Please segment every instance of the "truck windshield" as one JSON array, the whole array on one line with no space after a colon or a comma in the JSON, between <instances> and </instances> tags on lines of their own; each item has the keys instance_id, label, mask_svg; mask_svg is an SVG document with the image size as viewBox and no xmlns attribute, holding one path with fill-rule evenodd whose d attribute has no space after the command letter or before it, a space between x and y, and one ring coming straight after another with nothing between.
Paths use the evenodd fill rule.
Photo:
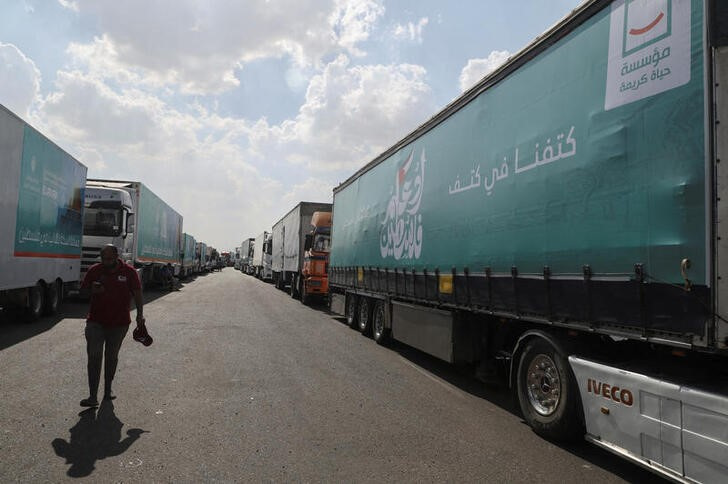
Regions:
<instances>
[{"instance_id":1,"label":"truck windshield","mask_svg":"<svg viewBox=\"0 0 728 484\"><path fill-rule=\"evenodd\" d=\"M322 252L329 252L330 244L330 234L320 234L316 233L314 237L312 248L313 251Z\"/></svg>"},{"instance_id":2,"label":"truck windshield","mask_svg":"<svg viewBox=\"0 0 728 484\"><path fill-rule=\"evenodd\" d=\"M122 228L122 216L123 212L117 208L86 208L84 216L83 234L90 236L117 236L121 234Z\"/></svg>"}]
</instances>

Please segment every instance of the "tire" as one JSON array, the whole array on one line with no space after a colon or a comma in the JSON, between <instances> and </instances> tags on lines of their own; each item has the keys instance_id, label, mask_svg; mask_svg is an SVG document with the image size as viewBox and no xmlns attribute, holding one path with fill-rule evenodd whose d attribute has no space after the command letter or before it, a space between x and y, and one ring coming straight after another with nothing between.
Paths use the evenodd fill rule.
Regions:
<instances>
[{"instance_id":1,"label":"tire","mask_svg":"<svg viewBox=\"0 0 728 484\"><path fill-rule=\"evenodd\" d=\"M390 329L385 327L386 318L385 311L385 301L377 301L374 306L372 313L372 334L374 341L381 345L387 345L390 341L391 337L391 333Z\"/></svg>"},{"instance_id":2,"label":"tire","mask_svg":"<svg viewBox=\"0 0 728 484\"><path fill-rule=\"evenodd\" d=\"M366 336L370 335L372 331L372 302L370 298L365 297L361 297L359 302L358 321L358 328L361 333Z\"/></svg>"},{"instance_id":3,"label":"tire","mask_svg":"<svg viewBox=\"0 0 728 484\"><path fill-rule=\"evenodd\" d=\"M148 284L145 278L146 274L146 272L143 267L138 269L136 269L136 271L140 281L141 291L146 291Z\"/></svg>"},{"instance_id":4,"label":"tire","mask_svg":"<svg viewBox=\"0 0 728 484\"><path fill-rule=\"evenodd\" d=\"M59 280L45 286L45 297L43 309L43 314L48 315L54 315L58 312L62 299L62 284Z\"/></svg>"},{"instance_id":5,"label":"tire","mask_svg":"<svg viewBox=\"0 0 728 484\"><path fill-rule=\"evenodd\" d=\"M299 295L298 292L298 285L299 279L298 275L293 275L291 279L290 288L290 294L292 298L297 299Z\"/></svg>"},{"instance_id":6,"label":"tire","mask_svg":"<svg viewBox=\"0 0 728 484\"><path fill-rule=\"evenodd\" d=\"M348 294L346 297L346 313L347 323L349 327L353 329L358 327L358 305L357 296L353 294Z\"/></svg>"},{"instance_id":7,"label":"tire","mask_svg":"<svg viewBox=\"0 0 728 484\"><path fill-rule=\"evenodd\" d=\"M45 303L45 292L43 286L39 283L28 289L28 305L24 313L24 318L26 322L32 322L36 321L41 317Z\"/></svg>"},{"instance_id":8,"label":"tire","mask_svg":"<svg viewBox=\"0 0 728 484\"><path fill-rule=\"evenodd\" d=\"M309 305L311 302L312 296L307 293L306 285L305 280L303 280L301 285L300 296L301 303L305 305Z\"/></svg>"},{"instance_id":9,"label":"tire","mask_svg":"<svg viewBox=\"0 0 728 484\"><path fill-rule=\"evenodd\" d=\"M581 404L577 386L566 357L550 343L540 338L535 338L527 343L520 357L517 373L516 389L519 403L524 418L536 433L548 439L559 441L568 441L582 438L584 434L582 420Z\"/></svg>"}]
</instances>

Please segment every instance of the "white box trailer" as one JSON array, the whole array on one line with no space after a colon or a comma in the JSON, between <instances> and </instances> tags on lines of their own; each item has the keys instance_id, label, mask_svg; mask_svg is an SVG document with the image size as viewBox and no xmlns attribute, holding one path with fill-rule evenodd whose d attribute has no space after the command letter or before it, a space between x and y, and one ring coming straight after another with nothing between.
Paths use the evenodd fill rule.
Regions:
<instances>
[{"instance_id":1,"label":"white box trailer","mask_svg":"<svg viewBox=\"0 0 728 484\"><path fill-rule=\"evenodd\" d=\"M180 257L183 229L183 217L161 198L154 193L143 182L99 179L88 179L86 185L83 242L83 273L91 265L99 261L100 250L107 244L112 244L119 248L121 259L136 268L143 284L164 282L161 268L168 264L172 266L175 274L179 273L181 264Z\"/></svg>"},{"instance_id":2,"label":"white box trailer","mask_svg":"<svg viewBox=\"0 0 728 484\"><path fill-rule=\"evenodd\" d=\"M181 248L181 255L180 253L181 262L180 277L186 278L196 273L198 269L195 264L196 244L195 238L191 235L183 232L183 238Z\"/></svg>"},{"instance_id":3,"label":"white box trailer","mask_svg":"<svg viewBox=\"0 0 728 484\"><path fill-rule=\"evenodd\" d=\"M589 0L442 110L370 162L335 189L329 278L332 311L344 310L349 324L381 343L393 339L449 362L472 365L478 378L489 382L501 376L512 388L524 418L535 432L550 439L582 438L678 482L727 482L728 474L728 291L725 280L728 262L728 2L701 0Z\"/></svg>"},{"instance_id":4,"label":"white box trailer","mask_svg":"<svg viewBox=\"0 0 728 484\"><path fill-rule=\"evenodd\" d=\"M249 274L253 274L253 259L255 244L255 238L248 238L242 241L240 255L241 253L240 270L244 273Z\"/></svg>"},{"instance_id":5,"label":"white box trailer","mask_svg":"<svg viewBox=\"0 0 728 484\"><path fill-rule=\"evenodd\" d=\"M311 221L313 213L318 211L325 212L331 211L332 204L319 202L300 202L293 208L273 226L272 263L273 280L277 288L282 289L289 285L292 297L300 297L300 275L303 268L305 248L305 235L312 230Z\"/></svg>"},{"instance_id":6,"label":"white box trailer","mask_svg":"<svg viewBox=\"0 0 728 484\"><path fill-rule=\"evenodd\" d=\"M0 105L0 214L0 307L22 307L28 319L35 320L43 313L52 314L56 312L65 292L78 285L80 270L83 201L87 168L74 158L6 108Z\"/></svg>"},{"instance_id":7,"label":"white box trailer","mask_svg":"<svg viewBox=\"0 0 728 484\"><path fill-rule=\"evenodd\" d=\"M253 266L254 274L257 278L268 281L272 279L271 262L272 238L271 233L265 231L256 237L254 245L252 262Z\"/></svg>"}]
</instances>

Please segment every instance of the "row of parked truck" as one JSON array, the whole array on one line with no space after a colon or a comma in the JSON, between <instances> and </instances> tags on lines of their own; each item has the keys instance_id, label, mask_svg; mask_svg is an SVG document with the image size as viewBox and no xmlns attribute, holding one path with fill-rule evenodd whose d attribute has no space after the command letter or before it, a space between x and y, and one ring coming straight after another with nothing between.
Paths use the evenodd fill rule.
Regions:
<instances>
[{"instance_id":1,"label":"row of parked truck","mask_svg":"<svg viewBox=\"0 0 728 484\"><path fill-rule=\"evenodd\" d=\"M728 473L728 291L728 171L725 166L728 139L728 2L697 0L586 0L572 13L445 108L334 189L333 206L300 203L272 227L271 277L275 284L306 300L318 283L305 264L324 264L331 312L345 314L348 324L383 344L394 339L449 362L471 367L480 380L506 382L512 389L526 422L539 434L550 439L582 438L678 482L724 482ZM332 241L330 251L306 252L312 245L306 234ZM332 224L318 227L311 220L315 211L332 213Z\"/></svg>"},{"instance_id":2,"label":"row of parked truck","mask_svg":"<svg viewBox=\"0 0 728 484\"><path fill-rule=\"evenodd\" d=\"M101 248L108 243L118 247L122 259L136 268L143 284L161 283L166 276L163 271L171 268L177 276L185 277L213 268L217 263L217 251L183 231L183 217L141 181L87 179L87 168L27 123L0 104L0 164L3 174L0 181L0 307L5 310L20 309L27 320L34 320L44 314L56 314L63 297L79 292L79 284L89 267L98 261Z\"/></svg>"},{"instance_id":3,"label":"row of parked truck","mask_svg":"<svg viewBox=\"0 0 728 484\"><path fill-rule=\"evenodd\" d=\"M677 482L724 482L728 472L728 306L728 171L723 154L728 152L728 3L711 0L585 0L577 9L458 98L335 188L332 205L301 202L258 238L246 239L238 250L237 267L271 281L304 301L327 292L330 309L345 316L348 324L382 344L395 340L452 363L469 367L486 382L501 379L511 387L527 424L548 439L582 438ZM73 263L81 254L85 169L15 117L4 112L0 121L0 151L7 176L2 176L2 230L0 287L7 296L7 281L25 281L17 296L33 301L78 278ZM126 240L134 230L140 237L127 250L141 271L157 261L175 260L175 249L160 242L162 234L145 235L146 216L173 238L176 213L164 209L145 211L145 198L153 207L159 204L142 185L129 185L121 192L96 206L110 206L115 217L104 226Z\"/></svg>"},{"instance_id":4,"label":"row of parked truck","mask_svg":"<svg viewBox=\"0 0 728 484\"><path fill-rule=\"evenodd\" d=\"M273 283L277 288L289 291L292 297L299 298L305 303L315 299L325 300L328 293L328 260L330 244L331 216L331 203L300 202L272 226L271 232L265 231L257 237L243 240L241 246L236 249L235 267L245 273Z\"/></svg>"}]
</instances>

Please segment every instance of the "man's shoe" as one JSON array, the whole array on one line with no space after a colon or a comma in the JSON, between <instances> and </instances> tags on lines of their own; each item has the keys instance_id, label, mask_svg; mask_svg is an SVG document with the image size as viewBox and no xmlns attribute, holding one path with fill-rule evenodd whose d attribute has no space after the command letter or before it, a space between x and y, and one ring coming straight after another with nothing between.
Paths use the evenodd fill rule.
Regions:
<instances>
[{"instance_id":1,"label":"man's shoe","mask_svg":"<svg viewBox=\"0 0 728 484\"><path fill-rule=\"evenodd\" d=\"M93 397L89 397L80 401L80 405L84 407L95 407L99 406L97 398Z\"/></svg>"}]
</instances>

